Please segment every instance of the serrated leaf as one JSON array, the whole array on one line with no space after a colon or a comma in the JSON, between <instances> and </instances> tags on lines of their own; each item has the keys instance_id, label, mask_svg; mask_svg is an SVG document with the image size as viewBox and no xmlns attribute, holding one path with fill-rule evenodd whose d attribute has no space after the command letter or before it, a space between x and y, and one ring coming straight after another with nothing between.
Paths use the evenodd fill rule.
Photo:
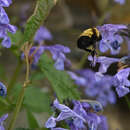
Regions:
<instances>
[{"instance_id":1,"label":"serrated leaf","mask_svg":"<svg viewBox=\"0 0 130 130\"><path fill-rule=\"evenodd\" d=\"M79 97L80 97L78 92L72 80L71 80L69 75L64 71L60 71L55 69L53 64L54 64L52 60L46 55L45 54L41 56L39 65L41 69L44 73L46 77L47 77L50 82L52 87L58 98L61 102L65 99L79 99Z\"/></svg>"},{"instance_id":2,"label":"serrated leaf","mask_svg":"<svg viewBox=\"0 0 130 130\"><path fill-rule=\"evenodd\" d=\"M28 86L30 87L27 87L25 93L23 105L24 103L25 107L31 111L36 112L49 112L51 111L50 107L50 103L51 104L49 95L46 93L42 92L40 88L32 87Z\"/></svg>"},{"instance_id":3,"label":"serrated leaf","mask_svg":"<svg viewBox=\"0 0 130 130\"><path fill-rule=\"evenodd\" d=\"M32 41L35 34L37 30L41 25L41 23L42 25L44 21L48 15L51 9L54 5L55 4L54 0L37 0L36 6L33 14L28 20L26 25L25 27L24 36L23 40L24 39L23 43L27 42L28 41Z\"/></svg>"},{"instance_id":4,"label":"serrated leaf","mask_svg":"<svg viewBox=\"0 0 130 130\"><path fill-rule=\"evenodd\" d=\"M39 128L38 122L37 121L35 117L31 111L27 110L26 110L28 122L30 128Z\"/></svg>"}]
</instances>

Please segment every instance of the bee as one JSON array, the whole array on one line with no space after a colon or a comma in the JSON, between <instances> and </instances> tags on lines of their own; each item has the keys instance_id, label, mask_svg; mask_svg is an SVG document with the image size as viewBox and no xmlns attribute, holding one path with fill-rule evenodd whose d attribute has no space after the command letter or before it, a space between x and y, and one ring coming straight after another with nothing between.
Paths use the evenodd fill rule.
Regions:
<instances>
[{"instance_id":1,"label":"bee","mask_svg":"<svg viewBox=\"0 0 130 130\"><path fill-rule=\"evenodd\" d=\"M85 100L80 100L81 103L85 103L85 102L89 104L91 107L91 111L96 113L104 111L103 110L103 108L100 102L94 100L90 100L84 99Z\"/></svg>"},{"instance_id":2,"label":"bee","mask_svg":"<svg viewBox=\"0 0 130 130\"><path fill-rule=\"evenodd\" d=\"M94 59L94 57L97 53L96 50L96 42L100 41L101 39L102 41L102 37L100 33L97 28L91 28L87 29L81 33L77 41L77 44L78 48L82 49L90 53ZM89 49L89 47L92 47L92 49Z\"/></svg>"},{"instance_id":3,"label":"bee","mask_svg":"<svg viewBox=\"0 0 130 130\"><path fill-rule=\"evenodd\" d=\"M129 55L127 56L122 57L118 63L118 72L123 69L128 68L126 67L130 67L130 56Z\"/></svg>"}]
</instances>

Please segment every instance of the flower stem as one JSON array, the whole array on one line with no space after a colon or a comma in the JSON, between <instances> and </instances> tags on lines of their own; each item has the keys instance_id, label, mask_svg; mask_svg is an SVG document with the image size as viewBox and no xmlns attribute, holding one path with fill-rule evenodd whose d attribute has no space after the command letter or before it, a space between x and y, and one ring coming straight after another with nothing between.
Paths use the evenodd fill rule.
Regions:
<instances>
[{"instance_id":1,"label":"flower stem","mask_svg":"<svg viewBox=\"0 0 130 130\"><path fill-rule=\"evenodd\" d=\"M28 56L28 54L25 54L26 62L26 74L25 81L22 88L20 92L20 94L17 101L15 110L14 111L14 112L11 122L10 122L8 130L13 130L16 120L17 117L23 102L25 89L28 85L29 83L29 74L30 66Z\"/></svg>"}]
</instances>

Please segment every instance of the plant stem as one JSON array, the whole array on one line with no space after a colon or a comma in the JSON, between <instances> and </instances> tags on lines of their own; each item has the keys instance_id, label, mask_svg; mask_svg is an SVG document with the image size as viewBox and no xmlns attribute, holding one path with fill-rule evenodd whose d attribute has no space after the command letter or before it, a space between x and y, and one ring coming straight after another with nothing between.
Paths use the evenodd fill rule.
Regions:
<instances>
[{"instance_id":1,"label":"plant stem","mask_svg":"<svg viewBox=\"0 0 130 130\"><path fill-rule=\"evenodd\" d=\"M22 67L23 63L23 61L22 63L19 59L18 62L18 63L12 77L9 83L7 90L8 95L10 95L11 91L15 84L17 79Z\"/></svg>"},{"instance_id":2,"label":"plant stem","mask_svg":"<svg viewBox=\"0 0 130 130\"><path fill-rule=\"evenodd\" d=\"M8 130L13 130L17 116L20 110L24 96L24 94L25 88L23 86L19 96L16 104L16 108L14 112L13 117L9 125L9 126Z\"/></svg>"},{"instance_id":3,"label":"plant stem","mask_svg":"<svg viewBox=\"0 0 130 130\"><path fill-rule=\"evenodd\" d=\"M17 117L23 102L25 89L29 83L29 72L30 68L28 56L29 52L28 54L25 54L26 62L26 74L25 81L22 88L20 92L20 94L17 101L15 110L14 111L14 112L11 122L10 122L8 130L13 130L16 120Z\"/></svg>"}]
</instances>

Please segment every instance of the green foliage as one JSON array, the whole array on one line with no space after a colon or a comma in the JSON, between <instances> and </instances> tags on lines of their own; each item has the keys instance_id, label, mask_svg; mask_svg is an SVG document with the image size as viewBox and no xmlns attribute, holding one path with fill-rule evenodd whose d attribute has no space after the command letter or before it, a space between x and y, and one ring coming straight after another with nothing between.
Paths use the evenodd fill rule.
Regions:
<instances>
[{"instance_id":1,"label":"green foliage","mask_svg":"<svg viewBox=\"0 0 130 130\"><path fill-rule=\"evenodd\" d=\"M10 49L13 53L14 54L17 56L19 56L19 52L20 46L19 45L22 40L23 36L23 33L19 30L17 30L15 34L9 33L8 34L11 40L12 45Z\"/></svg>"},{"instance_id":2,"label":"green foliage","mask_svg":"<svg viewBox=\"0 0 130 130\"><path fill-rule=\"evenodd\" d=\"M29 18L25 27L24 35L23 39L24 39L23 43L27 42L28 40L28 42L33 40L33 38L37 30L41 25L41 23L42 25L44 21L48 15L51 9L54 5L54 0L37 0L36 6L34 12L30 18Z\"/></svg>"},{"instance_id":3,"label":"green foliage","mask_svg":"<svg viewBox=\"0 0 130 130\"><path fill-rule=\"evenodd\" d=\"M25 92L24 103L25 107L30 110L34 112L50 112L50 107L51 101L50 103L50 98L47 93L42 92L40 88L32 87L27 87Z\"/></svg>"},{"instance_id":4,"label":"green foliage","mask_svg":"<svg viewBox=\"0 0 130 130\"><path fill-rule=\"evenodd\" d=\"M26 110L28 121L29 127L32 128L39 128L38 122L37 121L35 117L31 111L27 110Z\"/></svg>"},{"instance_id":5,"label":"green foliage","mask_svg":"<svg viewBox=\"0 0 130 130\"><path fill-rule=\"evenodd\" d=\"M0 116L4 114L2 113L8 113L12 107L11 106L7 100L7 99L4 98L0 96Z\"/></svg>"},{"instance_id":6,"label":"green foliage","mask_svg":"<svg viewBox=\"0 0 130 130\"><path fill-rule=\"evenodd\" d=\"M40 112L51 112L50 105L51 103L50 98L48 94L49 93L42 92L40 88L28 86L25 91L23 104L25 108L29 110L30 111L39 113ZM14 104L16 104L16 100L22 87L22 85L21 84L17 84L15 88L13 90L14 100Z\"/></svg>"},{"instance_id":7,"label":"green foliage","mask_svg":"<svg viewBox=\"0 0 130 130\"><path fill-rule=\"evenodd\" d=\"M17 30L15 34L13 34L9 32L8 34L11 39L11 43L17 45L18 45L20 41L21 41L23 37L23 33L19 30Z\"/></svg>"},{"instance_id":8,"label":"green foliage","mask_svg":"<svg viewBox=\"0 0 130 130\"><path fill-rule=\"evenodd\" d=\"M35 130L37 129L27 128L16 128L13 130Z\"/></svg>"},{"instance_id":9,"label":"green foliage","mask_svg":"<svg viewBox=\"0 0 130 130\"><path fill-rule=\"evenodd\" d=\"M36 81L37 80L41 80L46 76L41 72L36 71L32 73L30 79L32 82Z\"/></svg>"},{"instance_id":10,"label":"green foliage","mask_svg":"<svg viewBox=\"0 0 130 130\"><path fill-rule=\"evenodd\" d=\"M54 64L52 60L46 55L45 54L41 56L39 65L41 69L44 73L46 77L47 77L51 84L53 89L54 89L54 91L56 94L58 98L61 102L65 99L79 99L80 96L79 95L78 91L76 89L75 85L74 85L72 80L71 80L69 75L64 71L59 71L55 69L53 64Z\"/></svg>"}]
</instances>

